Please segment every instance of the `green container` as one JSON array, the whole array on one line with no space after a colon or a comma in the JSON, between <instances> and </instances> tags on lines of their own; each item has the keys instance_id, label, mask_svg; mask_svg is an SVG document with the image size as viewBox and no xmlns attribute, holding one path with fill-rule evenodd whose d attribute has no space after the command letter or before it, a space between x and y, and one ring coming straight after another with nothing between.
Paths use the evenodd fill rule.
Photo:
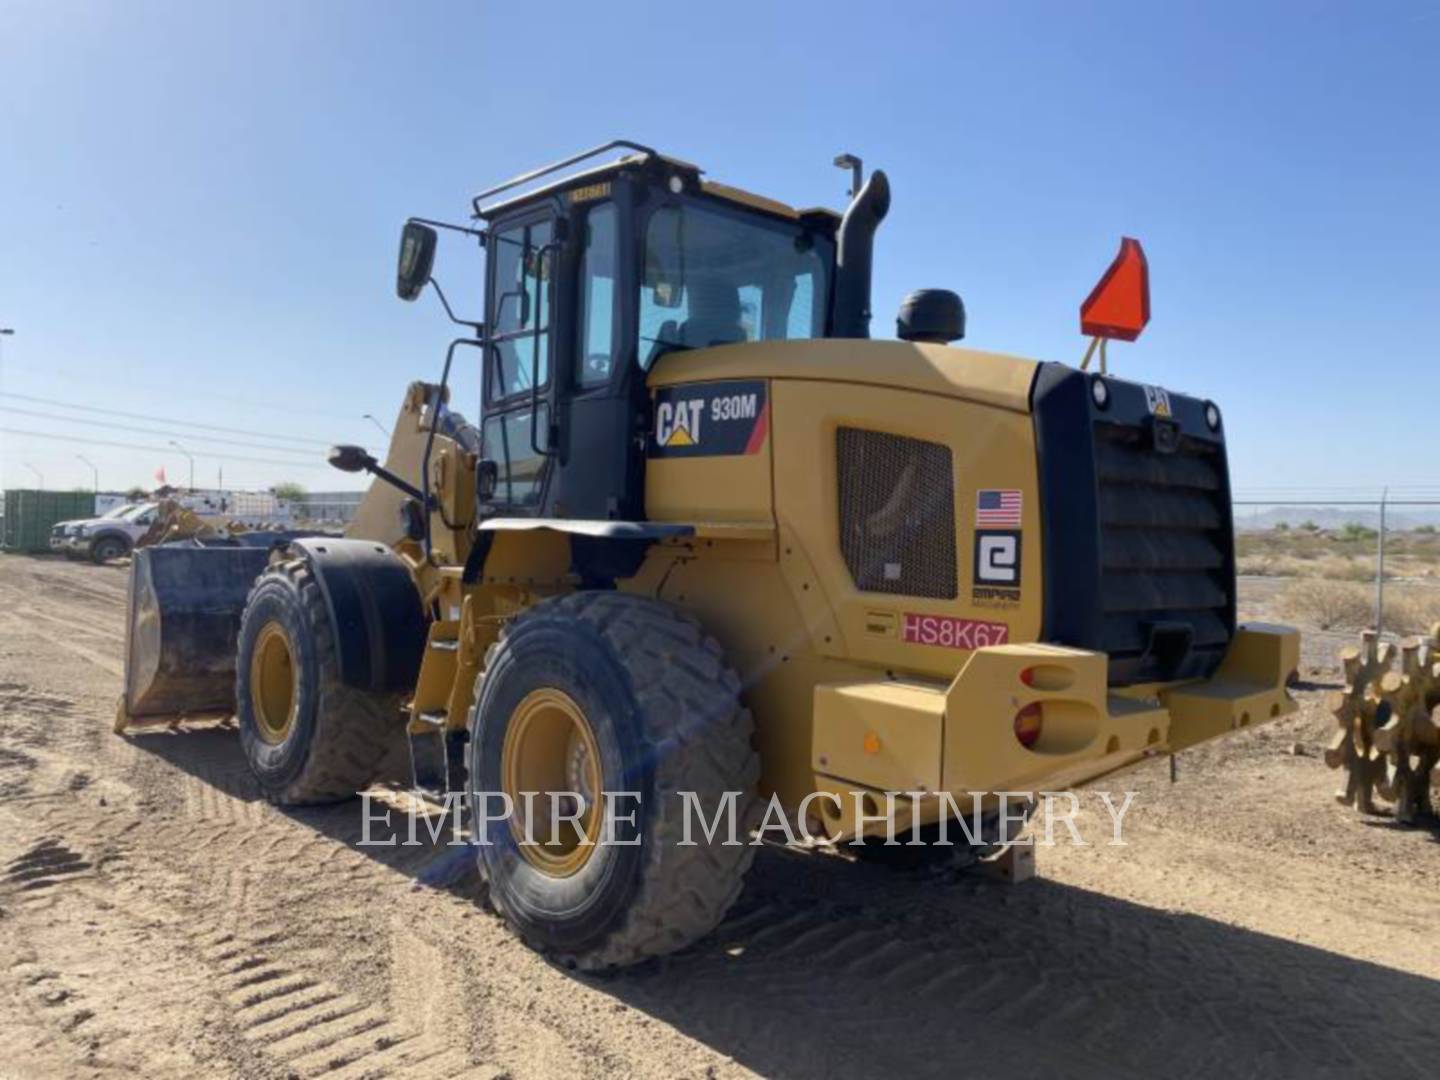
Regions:
<instances>
[{"instance_id":1,"label":"green container","mask_svg":"<svg viewBox=\"0 0 1440 1080\"><path fill-rule=\"evenodd\" d=\"M38 553L50 551L51 528L59 521L92 518L95 514L95 495L88 492L58 492L29 489L7 489L5 493L4 512L3 547L5 551Z\"/></svg>"}]
</instances>

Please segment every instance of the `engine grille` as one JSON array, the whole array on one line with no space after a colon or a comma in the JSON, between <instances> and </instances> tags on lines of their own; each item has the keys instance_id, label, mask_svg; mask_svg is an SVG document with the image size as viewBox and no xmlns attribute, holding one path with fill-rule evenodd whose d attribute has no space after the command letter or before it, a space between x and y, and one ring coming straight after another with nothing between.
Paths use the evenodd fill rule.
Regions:
<instances>
[{"instance_id":1,"label":"engine grille","mask_svg":"<svg viewBox=\"0 0 1440 1080\"><path fill-rule=\"evenodd\" d=\"M1100 545L1101 646L1109 654L1111 682L1136 682L1209 675L1227 647L1233 629L1233 550L1224 462L1218 444L1182 435L1173 453L1158 451L1149 428L1098 422L1094 426Z\"/></svg>"},{"instance_id":2,"label":"engine grille","mask_svg":"<svg viewBox=\"0 0 1440 1080\"><path fill-rule=\"evenodd\" d=\"M856 587L866 591L953 600L958 594L953 467L950 449L945 445L892 434L842 427L836 432L840 546Z\"/></svg>"}]
</instances>

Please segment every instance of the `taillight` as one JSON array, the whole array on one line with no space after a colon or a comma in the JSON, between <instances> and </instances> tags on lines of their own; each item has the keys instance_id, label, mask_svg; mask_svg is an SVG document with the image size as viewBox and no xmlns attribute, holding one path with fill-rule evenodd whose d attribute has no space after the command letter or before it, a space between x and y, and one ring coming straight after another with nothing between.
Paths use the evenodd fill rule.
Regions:
<instances>
[{"instance_id":1,"label":"taillight","mask_svg":"<svg viewBox=\"0 0 1440 1080\"><path fill-rule=\"evenodd\" d=\"M1015 736L1022 746L1029 748L1035 744L1041 735L1043 715L1041 706L1038 702L1027 705L1016 714L1014 721L1014 728Z\"/></svg>"}]
</instances>

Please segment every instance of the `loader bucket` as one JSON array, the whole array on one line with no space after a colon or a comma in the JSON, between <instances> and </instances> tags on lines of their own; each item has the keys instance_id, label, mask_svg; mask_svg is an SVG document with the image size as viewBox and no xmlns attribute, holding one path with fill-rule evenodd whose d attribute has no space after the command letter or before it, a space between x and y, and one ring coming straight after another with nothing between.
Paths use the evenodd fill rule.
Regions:
<instances>
[{"instance_id":1,"label":"loader bucket","mask_svg":"<svg viewBox=\"0 0 1440 1080\"><path fill-rule=\"evenodd\" d=\"M251 586L264 569L269 557L269 547L176 545L136 549L133 557L127 611L124 693L117 714L116 730L122 730L126 725L201 716L228 716L234 713L237 641L241 618Z\"/></svg>"}]
</instances>

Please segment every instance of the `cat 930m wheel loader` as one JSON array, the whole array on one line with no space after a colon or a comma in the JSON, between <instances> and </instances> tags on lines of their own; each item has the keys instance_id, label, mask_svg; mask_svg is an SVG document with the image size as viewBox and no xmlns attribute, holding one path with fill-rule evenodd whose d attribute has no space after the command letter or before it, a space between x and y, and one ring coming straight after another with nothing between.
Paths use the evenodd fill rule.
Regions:
<instances>
[{"instance_id":1,"label":"cat 930m wheel loader","mask_svg":"<svg viewBox=\"0 0 1440 1080\"><path fill-rule=\"evenodd\" d=\"M358 447L336 447L331 463L376 477L346 538L305 538L280 549L164 547L138 552L133 571L122 725L178 716L237 715L243 749L264 791L283 804L344 798L369 785L400 752L420 790L467 793L473 842L494 906L531 945L586 969L617 967L682 947L713 928L736 896L753 850L746 831L778 805L794 828L842 842L885 832L887 795L904 792L901 827L921 834L944 818L990 822L998 793L1062 789L1294 710L1286 685L1298 662L1298 636L1287 628L1236 624L1234 555L1224 425L1214 403L1120 379L1097 372L959 348L965 310L955 293L927 289L906 297L895 341L869 339L872 240L891 200L883 172L860 179L845 215L792 207L706 179L697 167L621 141L533 172L477 196L470 228L412 219L402 231L397 290L411 300L429 286L439 227L485 250L485 316L452 342L440 383L411 386L383 465ZM1131 240L1087 304L1085 328L1099 338L1134 338L1149 314L1143 255ZM484 374L478 427L448 408L448 375L457 356Z\"/></svg>"}]
</instances>

